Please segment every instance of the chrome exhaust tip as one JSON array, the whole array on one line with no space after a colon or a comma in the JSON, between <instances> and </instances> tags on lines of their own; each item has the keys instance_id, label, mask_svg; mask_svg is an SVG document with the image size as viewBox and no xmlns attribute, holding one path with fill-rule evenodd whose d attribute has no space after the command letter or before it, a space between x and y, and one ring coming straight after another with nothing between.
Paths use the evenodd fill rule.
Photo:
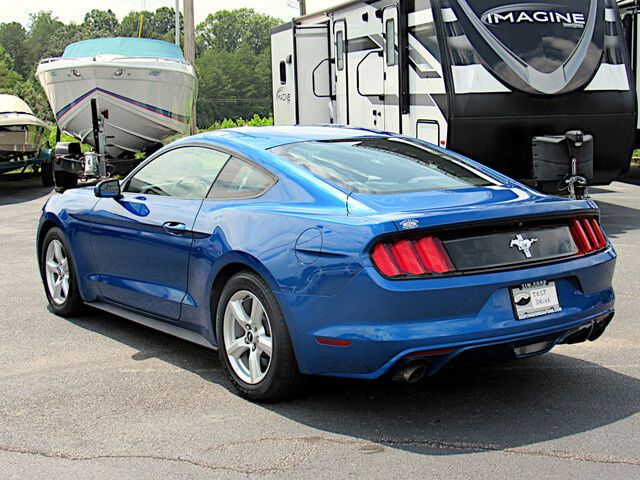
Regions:
<instances>
[{"instance_id":1,"label":"chrome exhaust tip","mask_svg":"<svg viewBox=\"0 0 640 480\"><path fill-rule=\"evenodd\" d=\"M427 364L418 364L416 365L411 365L400 370L395 374L393 378L394 380L403 381L407 383L413 384L418 382L423 379L427 372Z\"/></svg>"}]
</instances>

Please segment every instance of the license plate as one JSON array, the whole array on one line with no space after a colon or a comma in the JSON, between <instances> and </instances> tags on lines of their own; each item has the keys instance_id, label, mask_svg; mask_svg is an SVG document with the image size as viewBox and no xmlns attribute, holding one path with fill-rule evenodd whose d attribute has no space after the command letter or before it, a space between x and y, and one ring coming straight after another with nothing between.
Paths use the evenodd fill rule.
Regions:
<instances>
[{"instance_id":1,"label":"license plate","mask_svg":"<svg viewBox=\"0 0 640 480\"><path fill-rule=\"evenodd\" d=\"M541 281L527 284L525 284L511 289L512 302L513 302L516 318L520 320L554 313L561 311L556 288L555 282L551 281Z\"/></svg>"}]
</instances>

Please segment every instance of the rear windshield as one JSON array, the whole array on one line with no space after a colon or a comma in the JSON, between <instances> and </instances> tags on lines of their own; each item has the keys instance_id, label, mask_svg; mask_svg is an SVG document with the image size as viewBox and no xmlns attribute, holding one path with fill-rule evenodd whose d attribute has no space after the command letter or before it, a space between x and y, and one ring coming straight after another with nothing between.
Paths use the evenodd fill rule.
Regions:
<instances>
[{"instance_id":1,"label":"rear windshield","mask_svg":"<svg viewBox=\"0 0 640 480\"><path fill-rule=\"evenodd\" d=\"M282 156L307 169L316 175L354 193L373 194L388 194L435 190L455 189L482 186L497 185L493 180L451 156L404 139L388 137L384 138L377 137L332 141L315 141L296 143L273 148L272 152Z\"/></svg>"}]
</instances>

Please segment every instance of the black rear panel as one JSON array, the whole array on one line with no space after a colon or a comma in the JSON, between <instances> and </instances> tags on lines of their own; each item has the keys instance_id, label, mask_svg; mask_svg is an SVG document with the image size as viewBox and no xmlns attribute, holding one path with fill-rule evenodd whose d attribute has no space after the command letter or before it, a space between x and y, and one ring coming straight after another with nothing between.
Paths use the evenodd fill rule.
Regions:
<instances>
[{"instance_id":1,"label":"black rear panel","mask_svg":"<svg viewBox=\"0 0 640 480\"><path fill-rule=\"evenodd\" d=\"M579 91L560 96L537 97L518 92L508 93L456 95L451 114L448 147L512 177L521 179L532 178L532 137L547 135L559 135L571 130L580 130L594 137L594 157L595 183L609 183L620 171L628 168L633 147L635 131L635 102L633 92L590 92Z\"/></svg>"},{"instance_id":2,"label":"black rear panel","mask_svg":"<svg viewBox=\"0 0 640 480\"><path fill-rule=\"evenodd\" d=\"M555 226L536 228L527 228L490 234L443 240L444 245L458 271L489 270L504 267L544 261L550 261L578 254L578 249L573 239L568 226Z\"/></svg>"}]
</instances>

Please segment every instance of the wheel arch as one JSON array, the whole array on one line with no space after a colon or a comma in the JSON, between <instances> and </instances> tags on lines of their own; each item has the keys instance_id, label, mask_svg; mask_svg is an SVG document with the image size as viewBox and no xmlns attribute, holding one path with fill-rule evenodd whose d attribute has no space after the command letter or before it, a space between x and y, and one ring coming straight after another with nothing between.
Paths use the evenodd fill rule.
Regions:
<instances>
[{"instance_id":1,"label":"wheel arch","mask_svg":"<svg viewBox=\"0 0 640 480\"><path fill-rule=\"evenodd\" d=\"M51 216L45 216L41 221L38 230L36 238L36 242L37 256L39 266L41 266L42 249L46 235L53 228L58 228L62 230L62 228L59 222L55 217Z\"/></svg>"}]
</instances>

